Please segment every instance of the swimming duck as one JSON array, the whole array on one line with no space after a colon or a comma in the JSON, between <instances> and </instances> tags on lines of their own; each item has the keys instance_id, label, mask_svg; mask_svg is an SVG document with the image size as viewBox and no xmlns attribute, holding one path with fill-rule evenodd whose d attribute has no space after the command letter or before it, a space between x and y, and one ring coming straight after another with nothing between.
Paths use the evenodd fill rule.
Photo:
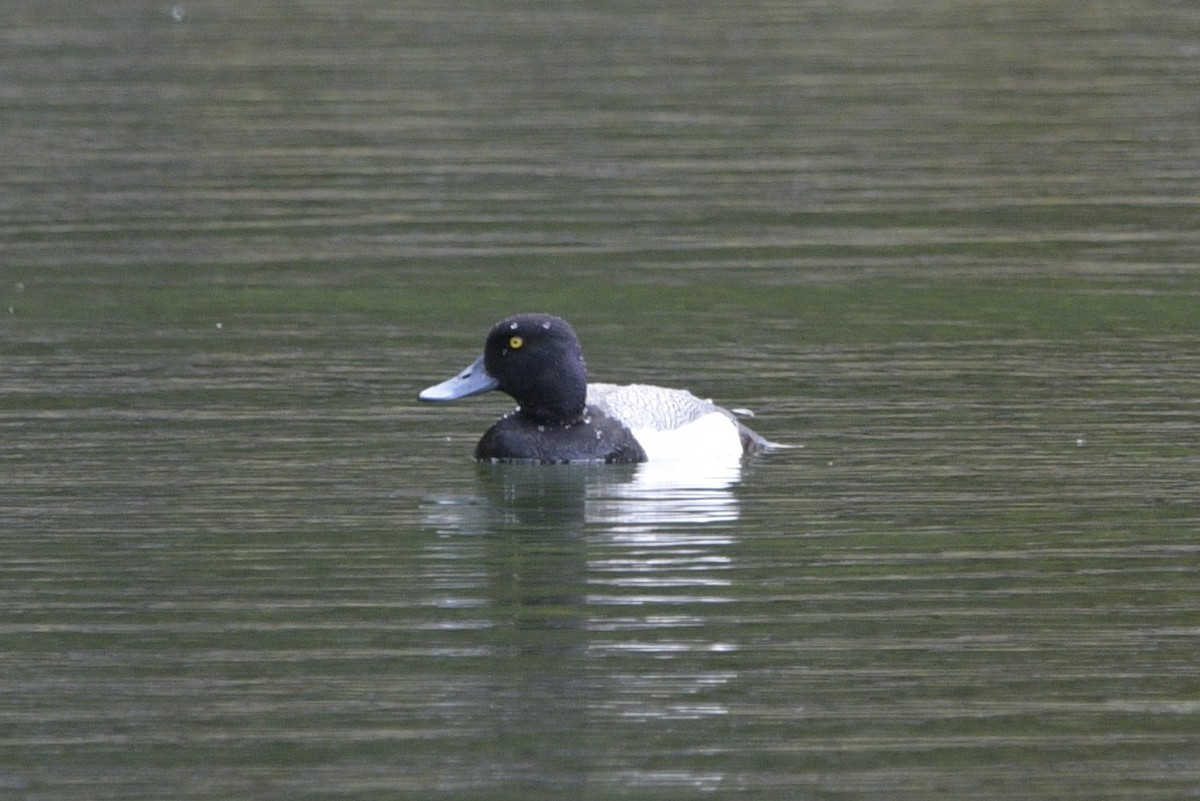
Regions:
<instances>
[{"instance_id":1,"label":"swimming duck","mask_svg":"<svg viewBox=\"0 0 1200 801\"><path fill-rule=\"evenodd\" d=\"M457 376L419 392L419 401L445 402L497 389L515 398L519 407L492 426L483 436L473 453L476 460L557 463L591 462L628 463L677 458L730 457L756 452L774 445L739 422L731 412L684 390L645 385L588 384L582 349L575 331L564 319L548 314L521 314L499 321L489 333L482 354Z\"/></svg>"}]
</instances>

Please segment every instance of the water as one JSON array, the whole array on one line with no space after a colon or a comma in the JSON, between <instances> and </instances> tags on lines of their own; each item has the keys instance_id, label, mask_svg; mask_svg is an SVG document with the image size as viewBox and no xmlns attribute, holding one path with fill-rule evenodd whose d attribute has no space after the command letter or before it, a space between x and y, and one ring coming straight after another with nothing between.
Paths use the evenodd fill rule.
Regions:
<instances>
[{"instance_id":1,"label":"water","mask_svg":"<svg viewBox=\"0 0 1200 801\"><path fill-rule=\"evenodd\" d=\"M1196 181L1200 26L1187 4L762 3L441 5L368 3L40 4L1 11L0 264L0 790L14 798L845 798L1172 798L1200 793L1198 406ZM498 395L430 408L414 394L468 363L494 320L520 310L556 311L576 326L596 380L661 382L756 411L755 430L792 446L739 467L494 468L469 461L476 438L508 406Z\"/></svg>"}]
</instances>

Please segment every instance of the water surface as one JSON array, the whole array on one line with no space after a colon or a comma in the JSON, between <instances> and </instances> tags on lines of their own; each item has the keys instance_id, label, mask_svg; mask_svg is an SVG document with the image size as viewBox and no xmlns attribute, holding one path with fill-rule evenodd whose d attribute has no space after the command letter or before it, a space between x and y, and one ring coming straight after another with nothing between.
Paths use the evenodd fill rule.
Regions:
<instances>
[{"instance_id":1,"label":"water surface","mask_svg":"<svg viewBox=\"0 0 1200 801\"><path fill-rule=\"evenodd\" d=\"M1187 4L856 3L474 4L360 3L39 4L0 11L0 183L0 522L0 788L15 798L764 798L1171 798L1200 789L1198 462L1197 193L1200 26ZM499 395L429 408L414 394L468 363L494 320L525 309L558 312L578 328L595 379L672 384L756 413L755 430L794 446L737 467L497 468L469 461L476 438L508 405Z\"/></svg>"}]
</instances>

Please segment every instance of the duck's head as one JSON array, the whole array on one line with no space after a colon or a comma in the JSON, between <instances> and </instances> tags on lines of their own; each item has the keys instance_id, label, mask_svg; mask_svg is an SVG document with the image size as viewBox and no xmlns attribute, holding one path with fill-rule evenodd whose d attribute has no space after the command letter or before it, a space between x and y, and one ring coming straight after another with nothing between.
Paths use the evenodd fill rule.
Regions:
<instances>
[{"instance_id":1,"label":"duck's head","mask_svg":"<svg viewBox=\"0 0 1200 801\"><path fill-rule=\"evenodd\" d=\"M501 320L490 331L482 354L467 368L451 379L426 389L418 395L422 401L449 401L493 390L503 391L518 401L520 415L553 424L573 423L583 415L587 392L587 375L580 344L574 331L566 321L550 314L520 314Z\"/></svg>"}]
</instances>

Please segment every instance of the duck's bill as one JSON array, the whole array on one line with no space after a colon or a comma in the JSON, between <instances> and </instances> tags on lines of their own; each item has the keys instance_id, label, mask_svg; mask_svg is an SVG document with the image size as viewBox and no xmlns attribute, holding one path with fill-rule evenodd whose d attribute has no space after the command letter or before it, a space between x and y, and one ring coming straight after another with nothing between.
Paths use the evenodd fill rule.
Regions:
<instances>
[{"instance_id":1,"label":"duck's bill","mask_svg":"<svg viewBox=\"0 0 1200 801\"><path fill-rule=\"evenodd\" d=\"M419 393L418 399L422 401L436 402L449 401L471 396L496 389L500 382L486 372L484 365L484 357L481 355L469 366L451 379L427 388Z\"/></svg>"}]
</instances>

